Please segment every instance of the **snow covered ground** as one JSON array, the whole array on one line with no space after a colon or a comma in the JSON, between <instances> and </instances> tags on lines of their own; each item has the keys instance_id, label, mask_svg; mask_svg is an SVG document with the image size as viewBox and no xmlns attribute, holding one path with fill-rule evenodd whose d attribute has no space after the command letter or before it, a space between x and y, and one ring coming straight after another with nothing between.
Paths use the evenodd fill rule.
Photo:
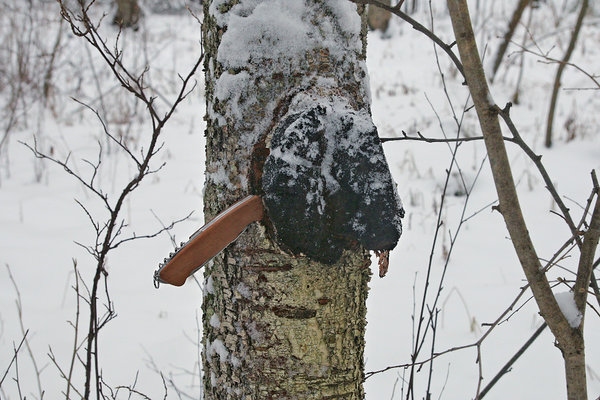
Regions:
<instances>
[{"instance_id":1,"label":"snow covered ground","mask_svg":"<svg viewBox=\"0 0 600 400\"><path fill-rule=\"evenodd\" d=\"M142 111L120 90L97 58L86 50L82 40L65 36L62 64L66 70L74 65L82 71L79 76L63 74L64 83L56 91L54 112L34 107L29 124L13 132L0 162L0 371L4 372L22 336L20 320L26 330L47 399L60 398L66 386L47 354L52 350L62 368L68 365L73 345L73 328L67 323L75 318L73 259L85 281L93 273L94 261L76 242L88 244L95 238L88 219L74 199L83 202L96 216L103 214L103 206L59 166L37 160L21 142L32 144L35 135L42 150L62 159L69 155L73 169L87 176L92 172L83 159L96 160L100 142L105 153L97 182L113 196L134 169L122 153L107 144L95 115L68 98L72 96L106 113L110 128L129 139L137 151L145 145L149 127ZM181 288L165 286L154 290L151 273L172 247L168 234L156 238L131 242L112 252L108 261L110 293L118 315L100 333L100 355L104 380L111 386L132 385L152 398L163 398L163 383L157 369L182 390L199 398L198 351L201 287L192 279ZM452 174L441 213L442 225L433 256L428 303L433 304L452 238L456 238L437 305L439 310L435 341L435 352L475 342L511 303L525 282L500 215L490 208L496 197L482 142L461 144L456 159L466 181L475 183L463 215L472 217L458 228L465 201L458 174ZM368 302L366 372L409 362L415 327L412 316L419 311L445 178L452 157L450 145L403 141L383 144L406 209L404 234L392 255L387 278L373 277ZM453 111L460 120L469 94L444 53L439 52L439 63L454 111L445 94L432 42L395 18L386 37L376 32L369 34L368 63L371 84L373 117L382 138L420 133L429 138L457 135ZM525 139L542 158L561 195L578 220L591 189L590 170L600 171L599 98L597 90L571 90L595 86L589 78L570 67L565 71L555 124L556 143L551 150L543 148L546 115L556 66L527 53L518 103L512 109L512 116ZM198 72L198 87L183 103L166 128L156 166L165 161L167 166L144 182L124 208L130 233L149 234L194 210L193 217L171 230L179 243L202 224L204 77ZM150 84L161 100L175 98L179 74L185 75L199 54L199 24L189 15L159 15L148 12L138 32L126 32L122 38L128 64L138 71L150 59ZM490 399L566 398L562 357L547 329L486 397ZM540 257L547 260L570 235L566 224L550 211L557 209L532 163L513 145L507 144L527 223ZM490 334L481 346L481 366L484 386L543 322L531 300ZM434 361L431 388L433 398L462 399L475 397L479 372L475 347L440 356ZM553 17L563 2L549 0L533 13L529 30L536 41L526 40L527 49L560 58L565 50L576 15L575 1L567 1L567 17ZM486 48L486 65L492 59L515 2L473 1L473 18L482 49ZM593 75L600 64L600 14L590 12L572 61ZM589 308L586 323L589 398L600 397L600 317ZM368 399L402 398L408 371L394 369L370 377L365 384ZM492 88L492 95L500 107L512 99L519 75L521 56L514 45ZM28 351L19 352L19 380L24 397L40 398ZM433 11L436 33L448 42L452 41L450 21L441 3ZM462 136L479 136L479 128L472 108L463 115ZM13 367L2 386L1 398L18 399ZM424 397L429 373L428 363L416 377L416 395ZM430 27L430 12L423 3L414 17ZM578 257L577 250L559 266L574 270ZM572 278L566 270L555 267L550 276ZM520 44L526 32L521 27L514 39ZM420 358L425 359L431 350L427 342ZM21 318L14 302L20 296ZM528 293L516 304L519 308L529 297ZM567 291L566 285L557 285L556 292ZM178 398L172 386L168 398Z\"/></svg>"}]
</instances>

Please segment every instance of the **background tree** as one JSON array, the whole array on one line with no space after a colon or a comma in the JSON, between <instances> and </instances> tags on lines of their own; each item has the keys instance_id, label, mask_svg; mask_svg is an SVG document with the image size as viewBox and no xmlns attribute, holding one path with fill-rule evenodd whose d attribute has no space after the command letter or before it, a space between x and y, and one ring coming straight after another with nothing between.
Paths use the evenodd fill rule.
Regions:
<instances>
[{"instance_id":1,"label":"background tree","mask_svg":"<svg viewBox=\"0 0 600 400\"><path fill-rule=\"evenodd\" d=\"M138 3L138 0L116 0L117 10L113 19L114 24L118 25L122 27L135 27L137 24L141 16L141 10Z\"/></svg>"},{"instance_id":2,"label":"background tree","mask_svg":"<svg viewBox=\"0 0 600 400\"><path fill-rule=\"evenodd\" d=\"M502 62L503 58L510 43L517 27L526 8L531 2L531 0L519 0L519 1L513 13L506 32L503 39L501 44L498 48L495 56L491 74L491 79L493 80Z\"/></svg>"},{"instance_id":3,"label":"background tree","mask_svg":"<svg viewBox=\"0 0 600 400\"><path fill-rule=\"evenodd\" d=\"M379 30L383 32L387 31L389 25L389 21L391 17L391 13L388 11L378 7L374 6L368 6L368 24L370 29L375 30ZM391 4L391 0L387 0L382 3L389 5Z\"/></svg>"},{"instance_id":4,"label":"background tree","mask_svg":"<svg viewBox=\"0 0 600 400\"><path fill-rule=\"evenodd\" d=\"M558 66L554 82L548 114L546 129L545 144L546 147L551 147L553 142L553 125L555 113L556 103L558 99L559 90L561 86L561 80L563 72L569 62L576 45L579 34L580 33L584 18L588 9L589 0L582 0L580 10L574 27L572 31L571 39L563 57Z\"/></svg>"}]
</instances>

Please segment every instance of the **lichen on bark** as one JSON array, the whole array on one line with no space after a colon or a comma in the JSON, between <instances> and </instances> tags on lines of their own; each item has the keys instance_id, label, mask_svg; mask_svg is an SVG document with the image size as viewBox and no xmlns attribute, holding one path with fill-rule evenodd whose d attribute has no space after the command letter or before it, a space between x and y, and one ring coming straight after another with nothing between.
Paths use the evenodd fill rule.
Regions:
<instances>
[{"instance_id":1,"label":"lichen on bark","mask_svg":"<svg viewBox=\"0 0 600 400\"><path fill-rule=\"evenodd\" d=\"M292 256L278 247L264 224L254 224L206 267L203 306L203 363L205 399L316 399L331 398L360 399L364 397L362 386L365 319L370 260L367 252L357 245L345 251L339 261L332 265L324 265L301 255ZM214 0L205 2L203 33L205 59L207 113L206 144L206 179L204 201L206 220L210 220L221 210L246 195L258 191L255 174L260 174L261 147L268 147L272 129L284 115L292 98L299 92L318 93L323 96L342 96L357 110L368 109L369 105L364 58L364 34L359 16L344 18L351 6L356 11L356 5L344 0L301 0L288 9L285 0L239 1ZM245 46L252 45L252 32L235 28L249 22L262 23L259 11L279 7L282 18L292 18L308 25L299 28L311 38L295 53L274 51L258 54L235 48L245 39ZM278 32L268 30L273 46L278 43Z\"/></svg>"}]
</instances>

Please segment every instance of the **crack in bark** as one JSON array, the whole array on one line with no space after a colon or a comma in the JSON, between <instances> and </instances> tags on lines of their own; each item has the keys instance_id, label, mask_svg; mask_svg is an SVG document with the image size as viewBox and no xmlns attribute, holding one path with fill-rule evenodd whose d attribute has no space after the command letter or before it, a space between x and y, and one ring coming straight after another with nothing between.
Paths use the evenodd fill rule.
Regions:
<instances>
[{"instance_id":1,"label":"crack in bark","mask_svg":"<svg viewBox=\"0 0 600 400\"><path fill-rule=\"evenodd\" d=\"M271 307L271 311L280 318L297 319L308 319L316 317L317 312L313 309L309 309L304 307L286 306L277 306Z\"/></svg>"}]
</instances>

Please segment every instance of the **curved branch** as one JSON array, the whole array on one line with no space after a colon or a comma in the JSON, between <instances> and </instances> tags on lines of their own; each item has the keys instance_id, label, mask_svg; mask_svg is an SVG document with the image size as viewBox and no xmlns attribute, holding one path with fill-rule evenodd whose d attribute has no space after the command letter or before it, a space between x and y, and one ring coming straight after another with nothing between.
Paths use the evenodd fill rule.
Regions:
<instances>
[{"instance_id":1,"label":"curved branch","mask_svg":"<svg viewBox=\"0 0 600 400\"><path fill-rule=\"evenodd\" d=\"M358 4L368 4L376 6L385 10L399 17L410 24L414 29L424 34L440 47L452 60L454 64L464 78L465 75L462 64L452 49L455 43L447 44L430 30L417 21L412 18L408 15L401 11L398 7L387 5L377 0L349 0Z\"/></svg>"}]
</instances>

